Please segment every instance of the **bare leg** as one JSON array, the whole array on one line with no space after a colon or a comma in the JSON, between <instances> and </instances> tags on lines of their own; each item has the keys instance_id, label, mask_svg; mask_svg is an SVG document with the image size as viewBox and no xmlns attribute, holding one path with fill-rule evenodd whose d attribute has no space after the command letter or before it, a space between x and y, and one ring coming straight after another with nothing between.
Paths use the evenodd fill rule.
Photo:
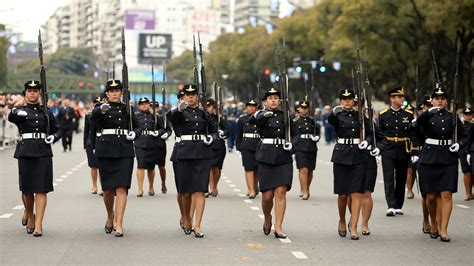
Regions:
<instances>
[{"instance_id":1,"label":"bare leg","mask_svg":"<svg viewBox=\"0 0 474 266\"><path fill-rule=\"evenodd\" d=\"M34 194L22 194L22 198L24 203L26 216L23 218L27 219L27 227L29 228L33 228L35 227L34 210L34 202L35 202L34 198Z\"/></svg>"},{"instance_id":2,"label":"bare leg","mask_svg":"<svg viewBox=\"0 0 474 266\"><path fill-rule=\"evenodd\" d=\"M348 195L343 194L339 194L338 197L338 210L340 219L339 222L338 226L338 230L343 231L347 230L346 229L346 208L348 200Z\"/></svg>"},{"instance_id":3,"label":"bare leg","mask_svg":"<svg viewBox=\"0 0 474 266\"><path fill-rule=\"evenodd\" d=\"M413 189L415 178L415 172L413 168L409 167L407 171L407 180L406 184L407 190L407 197L408 199L412 199L414 196Z\"/></svg>"},{"instance_id":4,"label":"bare leg","mask_svg":"<svg viewBox=\"0 0 474 266\"><path fill-rule=\"evenodd\" d=\"M357 225L359 217L361 206L361 201L362 193L351 193L351 236L357 236Z\"/></svg>"},{"instance_id":5,"label":"bare leg","mask_svg":"<svg viewBox=\"0 0 474 266\"><path fill-rule=\"evenodd\" d=\"M286 209L286 199L287 187L285 186L280 186L274 189L275 201L275 232L279 234L283 234L282 225L283 222Z\"/></svg>"},{"instance_id":6,"label":"bare leg","mask_svg":"<svg viewBox=\"0 0 474 266\"><path fill-rule=\"evenodd\" d=\"M115 189L116 193L115 213L116 219L116 231L121 232L123 232L123 221L127 200L127 189L122 187L121 188L117 188Z\"/></svg>"},{"instance_id":7,"label":"bare leg","mask_svg":"<svg viewBox=\"0 0 474 266\"><path fill-rule=\"evenodd\" d=\"M428 210L431 220L431 226L430 231L433 233L438 232L437 213L437 193L428 193L427 196L426 201Z\"/></svg>"},{"instance_id":8,"label":"bare leg","mask_svg":"<svg viewBox=\"0 0 474 266\"><path fill-rule=\"evenodd\" d=\"M42 231L42 224L45 212L45 210L47 203L47 194L45 193L36 193L35 201L36 207L35 226L35 232L41 233Z\"/></svg>"},{"instance_id":9,"label":"bare leg","mask_svg":"<svg viewBox=\"0 0 474 266\"><path fill-rule=\"evenodd\" d=\"M140 168L138 168L137 171L138 190L137 195L139 195L143 194L143 190L144 176L144 169Z\"/></svg>"},{"instance_id":10,"label":"bare leg","mask_svg":"<svg viewBox=\"0 0 474 266\"><path fill-rule=\"evenodd\" d=\"M107 213L107 217L106 226L109 227L114 226L115 228L115 222L113 209L114 205L114 196L115 198L114 191L112 190L104 190L103 198Z\"/></svg>"},{"instance_id":11,"label":"bare leg","mask_svg":"<svg viewBox=\"0 0 474 266\"><path fill-rule=\"evenodd\" d=\"M177 200L180 212L181 217L180 218L180 224L183 224L184 227L185 216L186 216L185 214L183 202L183 195L181 193L177 193Z\"/></svg>"},{"instance_id":12,"label":"bare leg","mask_svg":"<svg viewBox=\"0 0 474 266\"><path fill-rule=\"evenodd\" d=\"M431 225L430 224L430 217L427 205L427 201L426 197L424 198L422 198L421 203L422 203L423 221L423 228L426 229L430 229Z\"/></svg>"},{"instance_id":13,"label":"bare leg","mask_svg":"<svg viewBox=\"0 0 474 266\"><path fill-rule=\"evenodd\" d=\"M210 189L210 193L214 193L218 192L217 186L219 177L220 171L217 166L213 166L212 168L211 166L210 179L210 183L209 181Z\"/></svg>"},{"instance_id":14,"label":"bare leg","mask_svg":"<svg viewBox=\"0 0 474 266\"><path fill-rule=\"evenodd\" d=\"M184 227L188 229L191 229L192 227L192 218L194 214L194 210L192 208L192 198L190 193L186 193L182 194L182 199L184 211Z\"/></svg>"},{"instance_id":15,"label":"bare leg","mask_svg":"<svg viewBox=\"0 0 474 266\"><path fill-rule=\"evenodd\" d=\"M247 194L249 195L253 195L251 194L255 193L255 189L253 179L254 172L252 171L245 171L245 175L247 187Z\"/></svg>"},{"instance_id":16,"label":"bare leg","mask_svg":"<svg viewBox=\"0 0 474 266\"><path fill-rule=\"evenodd\" d=\"M258 194L259 192L259 183L258 185L259 179L259 174L258 170L257 170L253 172L253 182L255 190L255 193Z\"/></svg>"},{"instance_id":17,"label":"bare leg","mask_svg":"<svg viewBox=\"0 0 474 266\"><path fill-rule=\"evenodd\" d=\"M442 192L441 193L441 217L440 232L440 236L445 237L449 236L448 235L448 226L452 210L453 203L452 202L452 192L450 191L444 191Z\"/></svg>"},{"instance_id":18,"label":"bare leg","mask_svg":"<svg viewBox=\"0 0 474 266\"><path fill-rule=\"evenodd\" d=\"M205 207L205 193L203 192L195 192L193 193L192 194L192 199L195 203L196 209L196 217L195 221L194 230L197 234L202 232L201 228L201 224L204 211Z\"/></svg>"},{"instance_id":19,"label":"bare leg","mask_svg":"<svg viewBox=\"0 0 474 266\"><path fill-rule=\"evenodd\" d=\"M149 188L148 190L150 194L150 192L154 193L154 185L155 171L154 169L151 169L147 170L148 179L149 183Z\"/></svg>"},{"instance_id":20,"label":"bare leg","mask_svg":"<svg viewBox=\"0 0 474 266\"><path fill-rule=\"evenodd\" d=\"M310 193L310 188L313 178L313 174L314 174L313 170L309 170L308 168L308 177L307 186L308 196Z\"/></svg>"},{"instance_id":21,"label":"bare leg","mask_svg":"<svg viewBox=\"0 0 474 266\"><path fill-rule=\"evenodd\" d=\"M303 198L305 198L309 196L309 191L307 190L308 184L308 168L302 168L300 169L299 170L300 189L300 190L303 196Z\"/></svg>"},{"instance_id":22,"label":"bare leg","mask_svg":"<svg viewBox=\"0 0 474 266\"><path fill-rule=\"evenodd\" d=\"M373 201L371 196L372 192L368 191L364 191L366 192L362 195L362 231L369 231L369 228L368 223L370 219L373 207Z\"/></svg>"},{"instance_id":23,"label":"bare leg","mask_svg":"<svg viewBox=\"0 0 474 266\"><path fill-rule=\"evenodd\" d=\"M164 195L167 191L166 182L166 170L165 166L158 166L159 171L161 180L161 190Z\"/></svg>"},{"instance_id":24,"label":"bare leg","mask_svg":"<svg viewBox=\"0 0 474 266\"><path fill-rule=\"evenodd\" d=\"M437 223L438 231L440 231L441 220L442 210L442 206L441 193L437 193L437 204L436 215L436 219Z\"/></svg>"},{"instance_id":25,"label":"bare leg","mask_svg":"<svg viewBox=\"0 0 474 266\"><path fill-rule=\"evenodd\" d=\"M469 173L464 173L463 179L464 177L465 195L465 199L470 200L472 197L472 180L471 173L467 172Z\"/></svg>"},{"instance_id":26,"label":"bare leg","mask_svg":"<svg viewBox=\"0 0 474 266\"><path fill-rule=\"evenodd\" d=\"M274 190L271 190L271 189L262 193L262 209L264 216L265 220L264 224L265 228L270 228L272 224L272 218L271 213L273 206Z\"/></svg>"},{"instance_id":27,"label":"bare leg","mask_svg":"<svg viewBox=\"0 0 474 266\"><path fill-rule=\"evenodd\" d=\"M90 172L92 180L92 187L93 185L92 192L98 193L97 192L98 188L97 190L98 173L98 169L94 167L91 167L90 170Z\"/></svg>"}]
</instances>

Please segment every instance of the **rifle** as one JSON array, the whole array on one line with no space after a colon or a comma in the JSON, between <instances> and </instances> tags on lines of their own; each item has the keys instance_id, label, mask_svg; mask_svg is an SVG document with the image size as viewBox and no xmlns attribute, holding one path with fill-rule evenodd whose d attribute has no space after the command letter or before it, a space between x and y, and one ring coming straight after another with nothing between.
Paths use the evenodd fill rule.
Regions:
<instances>
[{"instance_id":1,"label":"rifle","mask_svg":"<svg viewBox=\"0 0 474 266\"><path fill-rule=\"evenodd\" d=\"M367 53L365 48L364 51L365 53L364 58L365 56L363 63L363 72L365 75L365 85L364 89L365 97L367 104L369 124L369 129L372 133L373 149L377 148L377 144L375 128L374 121L373 109L371 100L372 96L371 86L368 73L368 66Z\"/></svg>"},{"instance_id":2,"label":"rifle","mask_svg":"<svg viewBox=\"0 0 474 266\"><path fill-rule=\"evenodd\" d=\"M310 71L311 83L311 88L310 86L308 101L309 99L309 113L312 117L314 115L314 111L313 107L314 103L314 96L316 88L315 89L314 80L314 73L312 68L312 66Z\"/></svg>"},{"instance_id":3,"label":"rifle","mask_svg":"<svg viewBox=\"0 0 474 266\"><path fill-rule=\"evenodd\" d=\"M258 70L257 73L257 89L256 98L257 104L260 100L261 102L261 85L262 87L261 83L260 74ZM258 108L258 103L257 106Z\"/></svg>"},{"instance_id":4,"label":"rifle","mask_svg":"<svg viewBox=\"0 0 474 266\"><path fill-rule=\"evenodd\" d=\"M195 40L195 36L193 34L193 54L194 62L193 71L194 83L198 88L198 92L199 90L199 76L198 72L197 57L196 44Z\"/></svg>"},{"instance_id":5,"label":"rifle","mask_svg":"<svg viewBox=\"0 0 474 266\"><path fill-rule=\"evenodd\" d=\"M45 69L43 59L43 49L41 36L41 32L39 29L38 40L38 47L40 66L40 81L42 85L41 96L43 103L43 110L46 116L47 125L46 129L46 133L49 137L50 128L50 125L48 107L48 103L47 86Z\"/></svg>"},{"instance_id":6,"label":"rifle","mask_svg":"<svg viewBox=\"0 0 474 266\"><path fill-rule=\"evenodd\" d=\"M282 96L282 106L283 116L284 114L283 120L285 128L285 142L287 143L291 141L290 136L291 138L290 131L290 113L288 96L289 92L288 83L288 77L286 71L286 45L285 38L283 38L283 47L281 57L282 73L280 79L280 87L282 88L281 92Z\"/></svg>"},{"instance_id":7,"label":"rifle","mask_svg":"<svg viewBox=\"0 0 474 266\"><path fill-rule=\"evenodd\" d=\"M162 104L163 108L162 113L163 125L166 130L167 125L166 112L165 106L166 108L166 92L165 85L166 81L165 76L165 64L163 64L163 79L162 96Z\"/></svg>"},{"instance_id":8,"label":"rifle","mask_svg":"<svg viewBox=\"0 0 474 266\"><path fill-rule=\"evenodd\" d=\"M356 93L359 97L358 102L358 108L359 118L358 116L359 124L360 142L363 142L365 139L365 123L364 118L365 114L364 109L363 88L362 87L361 66L360 52L359 43L359 38L357 34L356 60L356 70L355 68L356 77L355 82L356 80Z\"/></svg>"},{"instance_id":9,"label":"rifle","mask_svg":"<svg viewBox=\"0 0 474 266\"><path fill-rule=\"evenodd\" d=\"M201 102L205 116L206 131L206 135L209 135L208 121L207 102L207 97L206 78L205 71L203 54L202 49L202 44L200 41L200 35L198 31L198 36L199 54L201 61L201 67L200 71L201 77L201 91L202 93Z\"/></svg>"},{"instance_id":10,"label":"rifle","mask_svg":"<svg viewBox=\"0 0 474 266\"><path fill-rule=\"evenodd\" d=\"M112 79L115 80L115 61L113 61L112 74Z\"/></svg>"},{"instance_id":11,"label":"rifle","mask_svg":"<svg viewBox=\"0 0 474 266\"><path fill-rule=\"evenodd\" d=\"M216 103L217 122L217 130L221 129L220 128L220 114L221 116L220 109L220 88L217 83L216 76L216 70L214 66L213 69L213 74L214 78L213 85L212 84L215 97Z\"/></svg>"},{"instance_id":12,"label":"rifle","mask_svg":"<svg viewBox=\"0 0 474 266\"><path fill-rule=\"evenodd\" d=\"M106 81L110 80L109 79L109 70L110 69L106 68Z\"/></svg>"},{"instance_id":13,"label":"rifle","mask_svg":"<svg viewBox=\"0 0 474 266\"><path fill-rule=\"evenodd\" d=\"M441 86L441 81L438 67L436 58L434 49L432 49L432 58L435 70L435 75L437 83L439 83Z\"/></svg>"},{"instance_id":14,"label":"rifle","mask_svg":"<svg viewBox=\"0 0 474 266\"><path fill-rule=\"evenodd\" d=\"M125 40L124 29L122 26L122 58L123 62L122 71L122 79L124 94L125 103L127 112L128 117L129 115L128 127L130 131L133 130L132 121L132 112L130 102L129 86L128 77L128 67L126 61L126 51Z\"/></svg>"},{"instance_id":15,"label":"rifle","mask_svg":"<svg viewBox=\"0 0 474 266\"><path fill-rule=\"evenodd\" d=\"M156 119L156 91L154 77L154 66L152 62L151 66L152 82L151 90L152 94L152 104L153 122L153 131L156 131L157 122Z\"/></svg>"},{"instance_id":16,"label":"rifle","mask_svg":"<svg viewBox=\"0 0 474 266\"><path fill-rule=\"evenodd\" d=\"M459 70L460 60L461 46L461 42L459 38L457 43L456 62L456 68L454 80L453 91L452 105L453 125L454 128L453 133L453 139L454 143L457 143L458 139L458 115L457 117L458 101L457 96L459 88Z\"/></svg>"},{"instance_id":17,"label":"rifle","mask_svg":"<svg viewBox=\"0 0 474 266\"><path fill-rule=\"evenodd\" d=\"M414 118L417 118L417 112L419 100L419 69L418 65L415 65L415 103L414 114Z\"/></svg>"}]
</instances>

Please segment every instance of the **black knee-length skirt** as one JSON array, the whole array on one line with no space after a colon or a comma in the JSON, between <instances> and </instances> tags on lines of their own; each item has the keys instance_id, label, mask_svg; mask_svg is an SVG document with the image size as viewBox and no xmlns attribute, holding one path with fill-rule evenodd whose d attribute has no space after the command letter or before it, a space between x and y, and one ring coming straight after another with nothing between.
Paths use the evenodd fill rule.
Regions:
<instances>
[{"instance_id":1,"label":"black knee-length skirt","mask_svg":"<svg viewBox=\"0 0 474 266\"><path fill-rule=\"evenodd\" d=\"M255 152L257 151L245 150L241 150L242 161L242 165L243 165L245 171L257 171L258 169L258 163L255 158Z\"/></svg>"},{"instance_id":2,"label":"black knee-length skirt","mask_svg":"<svg viewBox=\"0 0 474 266\"><path fill-rule=\"evenodd\" d=\"M314 170L316 165L316 163L317 151L309 152L296 151L295 153L295 157L297 168L298 169L304 168L308 168L310 170Z\"/></svg>"},{"instance_id":3,"label":"black knee-length skirt","mask_svg":"<svg viewBox=\"0 0 474 266\"><path fill-rule=\"evenodd\" d=\"M226 150L224 146L224 149L214 149L212 150L213 156L210 162L211 163L211 167L217 167L222 170L224 161L226 154Z\"/></svg>"},{"instance_id":4,"label":"black knee-length skirt","mask_svg":"<svg viewBox=\"0 0 474 266\"><path fill-rule=\"evenodd\" d=\"M137 160L138 168L143 169L148 169L153 170L155 167L155 165L163 166L165 165L166 149L160 148L144 149L135 147L135 152Z\"/></svg>"},{"instance_id":5,"label":"black knee-length skirt","mask_svg":"<svg viewBox=\"0 0 474 266\"><path fill-rule=\"evenodd\" d=\"M178 182L177 173L177 162L173 161L172 164L174 175L175 184L177 192L178 193L180 193Z\"/></svg>"},{"instance_id":6,"label":"black knee-length skirt","mask_svg":"<svg viewBox=\"0 0 474 266\"><path fill-rule=\"evenodd\" d=\"M369 156L372 158L369 158L366 167L367 171L366 178L365 187L365 191L367 191L374 192L375 184L376 186L377 170L377 163L375 157Z\"/></svg>"},{"instance_id":7,"label":"black knee-length skirt","mask_svg":"<svg viewBox=\"0 0 474 266\"><path fill-rule=\"evenodd\" d=\"M178 192L181 193L206 192L208 192L210 170L211 166L210 161L207 157L206 159L178 159L176 163L176 173L178 184Z\"/></svg>"},{"instance_id":8,"label":"black knee-length skirt","mask_svg":"<svg viewBox=\"0 0 474 266\"><path fill-rule=\"evenodd\" d=\"M456 194L458 185L458 164L443 165L435 164L427 164L419 163L419 175L420 187L423 187L424 193L435 193L445 191L450 191Z\"/></svg>"},{"instance_id":9,"label":"black knee-length skirt","mask_svg":"<svg viewBox=\"0 0 474 266\"><path fill-rule=\"evenodd\" d=\"M40 193L46 193L54 191L53 186L53 170L52 157L18 157L19 177L19 188L22 192L27 194Z\"/></svg>"},{"instance_id":10,"label":"black knee-length skirt","mask_svg":"<svg viewBox=\"0 0 474 266\"><path fill-rule=\"evenodd\" d=\"M293 167L292 163L280 164L275 165L258 162L259 180L259 187L261 192L264 192L270 189L276 188L280 186L286 186L288 191L290 191L292 186L293 172Z\"/></svg>"},{"instance_id":11,"label":"black knee-length skirt","mask_svg":"<svg viewBox=\"0 0 474 266\"><path fill-rule=\"evenodd\" d=\"M471 165L468 164L466 155L462 155L464 156L459 157L460 165L461 165L461 169L463 173L470 173L471 171Z\"/></svg>"},{"instance_id":12,"label":"black knee-length skirt","mask_svg":"<svg viewBox=\"0 0 474 266\"><path fill-rule=\"evenodd\" d=\"M91 168L98 168L98 164L97 157L96 157L92 147L90 146L86 146L86 153L88 162L88 166Z\"/></svg>"},{"instance_id":13,"label":"black knee-length skirt","mask_svg":"<svg viewBox=\"0 0 474 266\"><path fill-rule=\"evenodd\" d=\"M98 158L100 178L101 184L103 190L112 190L116 188L124 187L130 190L134 163L134 157L124 157L122 158Z\"/></svg>"},{"instance_id":14,"label":"black knee-length skirt","mask_svg":"<svg viewBox=\"0 0 474 266\"><path fill-rule=\"evenodd\" d=\"M364 192L366 184L367 168L365 163L361 164L351 165L346 165L335 163L333 163L334 181L334 194L341 194L362 193Z\"/></svg>"}]
</instances>

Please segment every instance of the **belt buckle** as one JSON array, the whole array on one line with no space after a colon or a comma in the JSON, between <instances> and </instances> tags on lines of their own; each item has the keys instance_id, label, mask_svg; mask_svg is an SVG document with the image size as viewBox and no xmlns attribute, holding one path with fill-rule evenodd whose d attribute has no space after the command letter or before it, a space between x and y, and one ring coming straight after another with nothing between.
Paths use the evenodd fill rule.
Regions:
<instances>
[{"instance_id":1,"label":"belt buckle","mask_svg":"<svg viewBox=\"0 0 474 266\"><path fill-rule=\"evenodd\" d=\"M123 129L116 129L116 134L119 135L123 135L124 132Z\"/></svg>"},{"instance_id":2,"label":"belt buckle","mask_svg":"<svg viewBox=\"0 0 474 266\"><path fill-rule=\"evenodd\" d=\"M35 139L40 139L40 134L42 133L38 132L34 132L33 134L32 132L32 137Z\"/></svg>"},{"instance_id":3,"label":"belt buckle","mask_svg":"<svg viewBox=\"0 0 474 266\"><path fill-rule=\"evenodd\" d=\"M193 133L192 138L192 140L195 141L199 140L198 137L198 135L194 135Z\"/></svg>"},{"instance_id":4,"label":"belt buckle","mask_svg":"<svg viewBox=\"0 0 474 266\"><path fill-rule=\"evenodd\" d=\"M443 140L439 140L439 144L442 145L448 145L448 140L441 139Z\"/></svg>"}]
</instances>

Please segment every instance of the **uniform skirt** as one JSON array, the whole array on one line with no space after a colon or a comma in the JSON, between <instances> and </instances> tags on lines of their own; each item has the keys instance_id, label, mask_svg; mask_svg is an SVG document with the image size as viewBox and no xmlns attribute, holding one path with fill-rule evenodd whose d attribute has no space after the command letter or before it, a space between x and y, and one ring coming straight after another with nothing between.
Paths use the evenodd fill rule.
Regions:
<instances>
[{"instance_id":1,"label":"uniform skirt","mask_svg":"<svg viewBox=\"0 0 474 266\"><path fill-rule=\"evenodd\" d=\"M292 163L280 164L275 165L258 162L259 180L259 187L261 192L264 192L270 189L273 189L280 186L287 186L287 191L290 191L292 186L293 172L293 167Z\"/></svg>"},{"instance_id":2,"label":"uniform skirt","mask_svg":"<svg viewBox=\"0 0 474 266\"><path fill-rule=\"evenodd\" d=\"M461 165L461 169L463 173L467 173L471 172L471 165L468 164L466 154L462 155L464 156L459 157L459 160Z\"/></svg>"},{"instance_id":3,"label":"uniform skirt","mask_svg":"<svg viewBox=\"0 0 474 266\"><path fill-rule=\"evenodd\" d=\"M419 175L420 187L423 187L424 193L433 193L445 191L450 191L456 194L458 185L458 164L443 165L435 164L425 164L419 163Z\"/></svg>"},{"instance_id":4,"label":"uniform skirt","mask_svg":"<svg viewBox=\"0 0 474 266\"><path fill-rule=\"evenodd\" d=\"M54 191L53 186L53 170L52 157L18 157L19 177L19 190L26 194L41 193L46 193Z\"/></svg>"},{"instance_id":5,"label":"uniform skirt","mask_svg":"<svg viewBox=\"0 0 474 266\"><path fill-rule=\"evenodd\" d=\"M367 168L365 163L353 165L346 165L335 163L333 164L334 180L334 194L340 194L363 193L366 185Z\"/></svg>"},{"instance_id":6,"label":"uniform skirt","mask_svg":"<svg viewBox=\"0 0 474 266\"><path fill-rule=\"evenodd\" d=\"M176 186L177 193L180 193L178 182L177 173L177 162L173 161L172 164L173 169L174 173L175 186Z\"/></svg>"},{"instance_id":7,"label":"uniform skirt","mask_svg":"<svg viewBox=\"0 0 474 266\"><path fill-rule=\"evenodd\" d=\"M366 167L367 171L366 174L365 191L366 191L374 192L374 189L376 184L377 172L377 163L375 157L370 156L370 158L368 158L368 161Z\"/></svg>"},{"instance_id":8,"label":"uniform skirt","mask_svg":"<svg viewBox=\"0 0 474 266\"><path fill-rule=\"evenodd\" d=\"M222 149L214 149L212 150L213 156L210 162L211 163L211 167L217 167L222 170L224 161L226 155L226 151L225 147Z\"/></svg>"},{"instance_id":9,"label":"uniform skirt","mask_svg":"<svg viewBox=\"0 0 474 266\"><path fill-rule=\"evenodd\" d=\"M308 168L310 170L314 170L316 165L316 161L317 151L308 152L296 151L295 153L295 157L297 168L298 169L304 168Z\"/></svg>"},{"instance_id":10,"label":"uniform skirt","mask_svg":"<svg viewBox=\"0 0 474 266\"><path fill-rule=\"evenodd\" d=\"M91 168L98 168L98 164L97 157L96 157L92 147L90 146L86 146L86 153L88 162L88 166Z\"/></svg>"},{"instance_id":11,"label":"uniform skirt","mask_svg":"<svg viewBox=\"0 0 474 266\"><path fill-rule=\"evenodd\" d=\"M178 184L178 192L181 193L206 192L208 192L209 178L211 165L209 159L184 159L176 161L176 173Z\"/></svg>"},{"instance_id":12,"label":"uniform skirt","mask_svg":"<svg viewBox=\"0 0 474 266\"><path fill-rule=\"evenodd\" d=\"M258 164L255 158L255 152L257 151L245 150L241 150L242 161L242 165L243 165L245 171L257 171L258 169Z\"/></svg>"},{"instance_id":13,"label":"uniform skirt","mask_svg":"<svg viewBox=\"0 0 474 266\"><path fill-rule=\"evenodd\" d=\"M147 149L139 148L135 147L135 152L137 160L138 168L143 169L148 169L153 170L155 167L155 165L163 166L165 165L166 149L158 148Z\"/></svg>"},{"instance_id":14,"label":"uniform skirt","mask_svg":"<svg viewBox=\"0 0 474 266\"><path fill-rule=\"evenodd\" d=\"M117 188L124 187L130 190L133 169L134 163L134 157L125 157L123 158L98 158L100 178L101 184L103 190L111 190Z\"/></svg>"}]
</instances>

